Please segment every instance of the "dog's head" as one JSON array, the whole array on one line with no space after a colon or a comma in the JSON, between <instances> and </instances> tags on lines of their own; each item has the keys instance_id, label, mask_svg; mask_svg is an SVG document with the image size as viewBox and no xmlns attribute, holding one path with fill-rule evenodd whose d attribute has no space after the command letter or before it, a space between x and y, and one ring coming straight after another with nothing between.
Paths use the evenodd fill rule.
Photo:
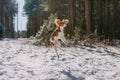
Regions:
<instances>
[{"instance_id":1,"label":"dog's head","mask_svg":"<svg viewBox=\"0 0 120 80\"><path fill-rule=\"evenodd\" d=\"M69 20L67 19L63 19L62 21L59 19L55 19L55 22L54 22L57 27L66 27L66 26L69 22Z\"/></svg>"}]
</instances>

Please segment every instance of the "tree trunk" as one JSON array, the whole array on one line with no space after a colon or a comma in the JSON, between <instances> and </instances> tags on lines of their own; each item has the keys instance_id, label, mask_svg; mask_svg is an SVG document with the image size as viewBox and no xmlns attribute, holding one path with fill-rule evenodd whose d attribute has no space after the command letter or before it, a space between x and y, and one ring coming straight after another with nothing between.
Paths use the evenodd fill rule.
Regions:
<instances>
[{"instance_id":1,"label":"tree trunk","mask_svg":"<svg viewBox=\"0 0 120 80\"><path fill-rule=\"evenodd\" d=\"M73 34L74 26L74 17L73 19L74 13L73 14L74 10L73 12L74 8L74 4L73 6L74 1L72 0L68 0L68 15L70 23L69 24L69 34L70 36L69 37L71 38Z\"/></svg>"},{"instance_id":2,"label":"tree trunk","mask_svg":"<svg viewBox=\"0 0 120 80\"><path fill-rule=\"evenodd\" d=\"M86 28L87 32L86 33L87 35L91 34L91 13L90 15L91 11L90 0L85 0L85 13L86 25L87 27Z\"/></svg>"}]
</instances>

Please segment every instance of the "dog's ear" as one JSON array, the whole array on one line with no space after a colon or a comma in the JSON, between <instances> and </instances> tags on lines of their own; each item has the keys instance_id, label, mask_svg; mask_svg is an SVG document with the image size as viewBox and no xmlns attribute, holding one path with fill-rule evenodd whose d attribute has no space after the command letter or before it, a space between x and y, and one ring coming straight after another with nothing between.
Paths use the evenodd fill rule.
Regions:
<instances>
[{"instance_id":1,"label":"dog's ear","mask_svg":"<svg viewBox=\"0 0 120 80\"><path fill-rule=\"evenodd\" d=\"M59 19L55 19L55 21L54 22L57 27L59 27L61 22L61 20Z\"/></svg>"},{"instance_id":2,"label":"dog's ear","mask_svg":"<svg viewBox=\"0 0 120 80\"><path fill-rule=\"evenodd\" d=\"M69 22L69 20L67 19L63 19L62 22L65 22L63 23L68 24Z\"/></svg>"}]
</instances>

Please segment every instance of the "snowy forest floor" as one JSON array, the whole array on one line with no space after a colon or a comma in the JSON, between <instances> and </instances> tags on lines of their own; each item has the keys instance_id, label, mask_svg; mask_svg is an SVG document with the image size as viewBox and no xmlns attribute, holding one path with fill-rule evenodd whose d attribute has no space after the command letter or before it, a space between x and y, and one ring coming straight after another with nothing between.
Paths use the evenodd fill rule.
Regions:
<instances>
[{"instance_id":1,"label":"snowy forest floor","mask_svg":"<svg viewBox=\"0 0 120 80\"><path fill-rule=\"evenodd\" d=\"M120 80L120 48L117 47L107 46L107 48L99 47L89 47L85 46L71 47L61 48L64 50L59 50L58 52L60 56L59 61L56 55L55 51L52 47L47 53L43 53L49 48L47 48L43 46L38 46L32 45L31 41L27 39L23 39L15 40L6 39L1 41L0 42L0 80Z\"/></svg>"}]
</instances>

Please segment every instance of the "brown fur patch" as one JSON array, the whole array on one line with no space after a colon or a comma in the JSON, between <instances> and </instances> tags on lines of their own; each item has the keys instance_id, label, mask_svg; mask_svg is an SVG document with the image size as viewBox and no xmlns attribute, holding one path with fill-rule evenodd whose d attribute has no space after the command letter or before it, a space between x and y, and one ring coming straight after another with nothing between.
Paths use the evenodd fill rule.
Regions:
<instances>
[{"instance_id":1,"label":"brown fur patch","mask_svg":"<svg viewBox=\"0 0 120 80\"><path fill-rule=\"evenodd\" d=\"M51 36L52 38L53 41L54 39L54 37L59 35L58 34L60 31L61 33L60 27L57 28L59 29L57 29L53 32Z\"/></svg>"},{"instance_id":2,"label":"brown fur patch","mask_svg":"<svg viewBox=\"0 0 120 80\"><path fill-rule=\"evenodd\" d=\"M69 22L69 20L67 19L63 19L62 22L65 22L63 23L68 24Z\"/></svg>"},{"instance_id":3,"label":"brown fur patch","mask_svg":"<svg viewBox=\"0 0 120 80\"><path fill-rule=\"evenodd\" d=\"M55 19L55 23L57 27L63 26L63 25L68 23L68 20L64 19L63 20L62 22L60 19Z\"/></svg>"},{"instance_id":4,"label":"brown fur patch","mask_svg":"<svg viewBox=\"0 0 120 80\"><path fill-rule=\"evenodd\" d=\"M50 47L54 46L54 43L50 42Z\"/></svg>"}]
</instances>

